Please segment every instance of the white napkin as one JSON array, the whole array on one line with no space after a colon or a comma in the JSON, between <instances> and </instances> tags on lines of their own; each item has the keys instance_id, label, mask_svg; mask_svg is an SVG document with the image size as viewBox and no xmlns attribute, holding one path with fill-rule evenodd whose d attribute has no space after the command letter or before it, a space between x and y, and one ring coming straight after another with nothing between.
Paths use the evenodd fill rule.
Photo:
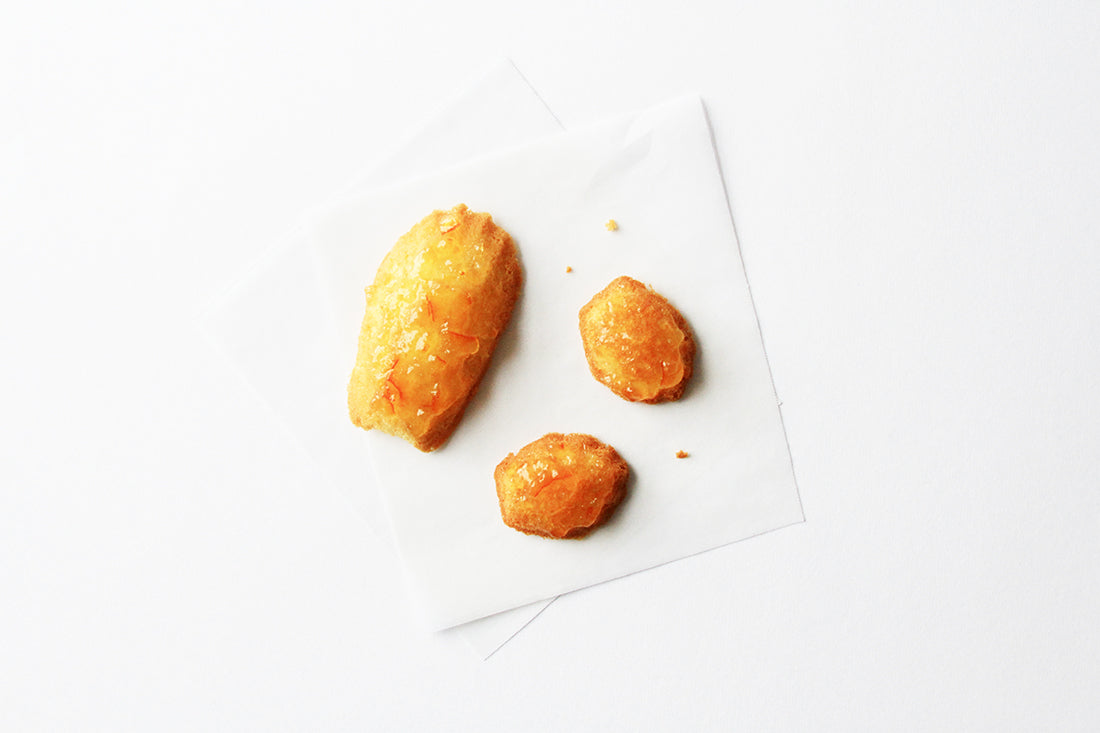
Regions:
<instances>
[{"instance_id":1,"label":"white napkin","mask_svg":"<svg viewBox=\"0 0 1100 733\"><path fill-rule=\"evenodd\" d=\"M486 377L453 438L441 449L427 456L396 438L374 432L367 434L376 474L414 594L429 626L441 629L594 584L801 521L802 513L777 404L702 102L686 97L620 120L560 134L396 186L356 194L314 213L309 225L336 326L329 400L343 419L344 377L353 365L365 286L396 239L430 210L465 202L474 210L490 212L519 245L526 278L520 303ZM549 431L590 433L616 447L633 469L629 495L609 524L582 540L558 541L520 534L501 523L493 481L493 468L506 454ZM683 400L658 406L626 403L590 377L576 326L579 307L611 280L624 273L650 284L679 308L692 327L699 347L694 378ZM609 218L619 221L619 232L603 228Z\"/></svg>"},{"instance_id":2,"label":"white napkin","mask_svg":"<svg viewBox=\"0 0 1100 733\"><path fill-rule=\"evenodd\" d=\"M312 457L319 480L342 487L373 530L387 536L389 532L363 445L363 434L348 423L345 397L330 388L345 384L349 366L332 362L332 326L307 240L300 229L293 231L222 296L208 306L199 326L253 387L275 416ZM503 60L463 91L384 162L356 178L349 191L426 173L470 158L560 131L560 124L511 63ZM487 656L524 627L547 604L539 603L469 623L457 630L481 657Z\"/></svg>"}]
</instances>

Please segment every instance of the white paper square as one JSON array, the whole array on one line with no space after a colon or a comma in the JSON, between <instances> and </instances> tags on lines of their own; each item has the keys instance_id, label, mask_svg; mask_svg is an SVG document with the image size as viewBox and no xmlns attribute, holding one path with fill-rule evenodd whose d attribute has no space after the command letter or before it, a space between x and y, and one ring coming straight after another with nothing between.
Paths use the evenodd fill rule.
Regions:
<instances>
[{"instance_id":1,"label":"white paper square","mask_svg":"<svg viewBox=\"0 0 1100 733\"><path fill-rule=\"evenodd\" d=\"M350 373L364 304L362 291L393 242L430 210L465 202L474 210L490 211L519 245L526 279L519 305L480 389L447 446L427 455L390 436L368 432L372 459L397 543L427 624L444 628L673 560L803 520L788 450L702 102L690 97L673 101L629 118L567 133L401 185L355 196L317 212L309 224L323 278L332 301L340 363ZM496 463L535 438L552 431L590 433L615 446L632 467L629 496L609 524L582 540L558 541L520 534L501 523L492 475ZM588 374L576 323L579 308L613 278L624 273L651 284L679 308L693 328L699 348L694 379L682 401L660 405L631 404L617 398ZM619 232L604 230L608 218L619 220ZM686 460L674 457L680 448L692 454Z\"/></svg>"}]
</instances>

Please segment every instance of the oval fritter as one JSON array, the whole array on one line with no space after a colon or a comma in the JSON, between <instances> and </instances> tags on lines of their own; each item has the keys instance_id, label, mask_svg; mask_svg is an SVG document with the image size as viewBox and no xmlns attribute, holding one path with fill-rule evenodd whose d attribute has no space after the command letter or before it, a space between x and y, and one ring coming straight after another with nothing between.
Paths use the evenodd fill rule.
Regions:
<instances>
[{"instance_id":1,"label":"oval fritter","mask_svg":"<svg viewBox=\"0 0 1100 733\"><path fill-rule=\"evenodd\" d=\"M657 403L675 400L681 397L692 374L695 350L695 342L687 322L675 307L653 289L630 277L622 276L612 281L579 310L579 325L586 357L592 375L623 399L634 402Z\"/></svg>"},{"instance_id":2,"label":"oval fritter","mask_svg":"<svg viewBox=\"0 0 1100 733\"><path fill-rule=\"evenodd\" d=\"M509 320L523 280L517 250L509 234L494 223L490 214L472 212L463 203L448 211L435 210L400 238L380 264L373 284L366 288L366 309L360 333L356 363L348 383L348 403L351 422L365 429L378 429L405 439L421 451L431 451L442 445L453 432L487 368L498 339Z\"/></svg>"},{"instance_id":3,"label":"oval fritter","mask_svg":"<svg viewBox=\"0 0 1100 733\"><path fill-rule=\"evenodd\" d=\"M502 518L505 524L522 532L558 539L581 537L607 520L625 496L629 468L614 448L589 435L550 433L507 456L495 469L494 476Z\"/></svg>"}]
</instances>

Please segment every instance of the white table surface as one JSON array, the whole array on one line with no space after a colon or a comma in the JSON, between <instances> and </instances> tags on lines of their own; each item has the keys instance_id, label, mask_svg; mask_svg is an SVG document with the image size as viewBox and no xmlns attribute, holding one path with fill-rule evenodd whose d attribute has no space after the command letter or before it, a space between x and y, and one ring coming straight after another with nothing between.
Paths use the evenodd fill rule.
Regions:
<instances>
[{"instance_id":1,"label":"white table surface","mask_svg":"<svg viewBox=\"0 0 1100 733\"><path fill-rule=\"evenodd\" d=\"M1092 730L1100 723L1100 50L1100 6L1093 2L967 3L542 3L461 3L172 3L71 3L6 5L0 24L0 431L0 726L7 730ZM807 523L563 597L486 662L453 633L427 634L415 624L393 556L338 490L318 482L298 448L193 326L196 312L284 234L301 213L382 157L471 76L509 55L568 128L646 106L682 92L701 92L709 111L794 458Z\"/></svg>"}]
</instances>

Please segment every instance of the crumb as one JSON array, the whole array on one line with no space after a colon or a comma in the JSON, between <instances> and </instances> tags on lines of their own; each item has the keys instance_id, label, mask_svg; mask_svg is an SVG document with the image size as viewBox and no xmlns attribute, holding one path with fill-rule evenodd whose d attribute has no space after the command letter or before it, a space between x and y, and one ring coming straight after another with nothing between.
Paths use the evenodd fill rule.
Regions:
<instances>
[{"instance_id":1,"label":"crumb","mask_svg":"<svg viewBox=\"0 0 1100 733\"><path fill-rule=\"evenodd\" d=\"M676 458L681 459L689 457L689 453L686 453L688 452L682 450L678 450L675 455L676 455Z\"/></svg>"},{"instance_id":2,"label":"crumb","mask_svg":"<svg viewBox=\"0 0 1100 733\"><path fill-rule=\"evenodd\" d=\"M609 231L615 231L619 229L617 222L613 219L609 219L605 225L605 228Z\"/></svg>"},{"instance_id":3,"label":"crumb","mask_svg":"<svg viewBox=\"0 0 1100 733\"><path fill-rule=\"evenodd\" d=\"M571 266L567 266L565 270L567 274L568 273L572 273L573 272L573 268Z\"/></svg>"}]
</instances>

